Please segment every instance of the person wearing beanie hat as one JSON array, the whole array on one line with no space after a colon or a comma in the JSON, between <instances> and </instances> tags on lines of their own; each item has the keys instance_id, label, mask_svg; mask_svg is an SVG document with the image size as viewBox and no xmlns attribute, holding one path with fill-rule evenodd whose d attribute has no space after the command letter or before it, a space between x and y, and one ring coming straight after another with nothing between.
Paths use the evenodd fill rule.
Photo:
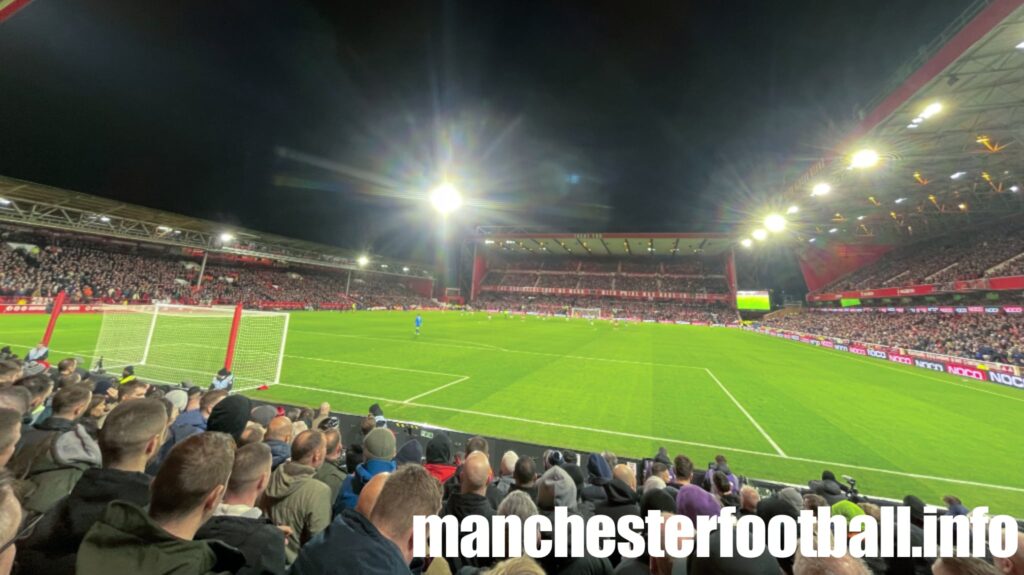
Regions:
<instances>
[{"instance_id":1,"label":"person wearing beanie hat","mask_svg":"<svg viewBox=\"0 0 1024 575\"><path fill-rule=\"evenodd\" d=\"M425 469L442 484L449 480L454 474L457 468L453 463L453 456L454 448L450 437L445 433L441 431L437 431L427 444L426 451L426 460Z\"/></svg>"},{"instance_id":2,"label":"person wearing beanie hat","mask_svg":"<svg viewBox=\"0 0 1024 575\"><path fill-rule=\"evenodd\" d=\"M397 466L394 460L396 453L396 442L393 432L385 427L375 427L363 438L363 451L364 461L357 466L354 471L346 477L341 490L333 505L333 511L336 515L347 509L355 509L361 489L373 476L383 472L393 473Z\"/></svg>"},{"instance_id":3,"label":"person wearing beanie hat","mask_svg":"<svg viewBox=\"0 0 1024 575\"><path fill-rule=\"evenodd\" d=\"M265 429L269 426L271 420L278 415L275 407L263 404L252 409L249 419L258 424Z\"/></svg>"},{"instance_id":4,"label":"person wearing beanie hat","mask_svg":"<svg viewBox=\"0 0 1024 575\"><path fill-rule=\"evenodd\" d=\"M423 460L423 448L417 439L411 439L403 444L401 448L396 452L395 459L397 465L408 464L421 464Z\"/></svg>"},{"instance_id":5,"label":"person wearing beanie hat","mask_svg":"<svg viewBox=\"0 0 1024 575\"><path fill-rule=\"evenodd\" d=\"M179 413L184 412L188 401L188 396L186 391L181 389L174 389L165 394L164 398L171 402L175 407Z\"/></svg>"},{"instance_id":6,"label":"person wearing beanie hat","mask_svg":"<svg viewBox=\"0 0 1024 575\"><path fill-rule=\"evenodd\" d=\"M646 517L649 511L659 512L664 516L675 514L675 499L666 489L645 489L641 499L640 508L642 517ZM645 546L643 554L636 558L624 558L616 567L614 573L621 575L648 575L652 573L650 566L650 557ZM642 534L647 540L646 522Z\"/></svg>"},{"instance_id":7,"label":"person wearing beanie hat","mask_svg":"<svg viewBox=\"0 0 1024 575\"><path fill-rule=\"evenodd\" d=\"M697 516L714 516L719 513L721 506L717 500L708 492L701 488L691 484L683 487L679 492L676 502L677 514L686 516L696 524Z\"/></svg>"},{"instance_id":8,"label":"person wearing beanie hat","mask_svg":"<svg viewBox=\"0 0 1024 575\"><path fill-rule=\"evenodd\" d=\"M538 488L538 507L542 514L553 518L553 511L555 507L567 507L574 513L577 508L577 497L575 483L565 470L558 466L553 466L545 472L537 482Z\"/></svg>"},{"instance_id":9,"label":"person wearing beanie hat","mask_svg":"<svg viewBox=\"0 0 1024 575\"><path fill-rule=\"evenodd\" d=\"M248 397L241 395L231 395L216 404L211 412L207 422L207 431L223 432L232 436L237 443L246 427L251 409L251 402Z\"/></svg>"},{"instance_id":10,"label":"person wearing beanie hat","mask_svg":"<svg viewBox=\"0 0 1024 575\"><path fill-rule=\"evenodd\" d=\"M587 484L583 488L580 495L582 501L595 503L603 500L607 497L603 486L611 480L612 476L612 471L606 459L600 453L591 453L588 457L586 468L587 468Z\"/></svg>"}]
</instances>

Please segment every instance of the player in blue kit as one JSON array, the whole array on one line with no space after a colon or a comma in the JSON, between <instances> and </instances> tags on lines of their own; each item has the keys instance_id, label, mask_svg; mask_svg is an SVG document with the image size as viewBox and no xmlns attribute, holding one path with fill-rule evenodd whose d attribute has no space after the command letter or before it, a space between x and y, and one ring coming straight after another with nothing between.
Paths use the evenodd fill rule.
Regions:
<instances>
[{"instance_id":1,"label":"player in blue kit","mask_svg":"<svg viewBox=\"0 0 1024 575\"><path fill-rule=\"evenodd\" d=\"M420 332L420 329L422 325L422 316L418 314L417 315L415 319L415 335L419 336Z\"/></svg>"}]
</instances>

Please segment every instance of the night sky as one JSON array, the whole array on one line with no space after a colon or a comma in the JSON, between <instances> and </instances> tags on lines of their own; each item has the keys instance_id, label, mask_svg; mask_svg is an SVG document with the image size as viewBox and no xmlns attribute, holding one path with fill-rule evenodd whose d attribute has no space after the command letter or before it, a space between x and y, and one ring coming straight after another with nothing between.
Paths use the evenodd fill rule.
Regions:
<instances>
[{"instance_id":1,"label":"night sky","mask_svg":"<svg viewBox=\"0 0 1024 575\"><path fill-rule=\"evenodd\" d=\"M799 1L559 1L369 2L257 0L176 1L37 0L0 26L0 174L305 239L404 257L428 257L436 218L423 203L426 190L445 177L458 185L472 205L458 215L455 232L480 224L540 224L573 231L692 231L725 229L761 198L770 197L848 131L890 75L964 10L967 2L917 0Z\"/></svg>"}]
</instances>

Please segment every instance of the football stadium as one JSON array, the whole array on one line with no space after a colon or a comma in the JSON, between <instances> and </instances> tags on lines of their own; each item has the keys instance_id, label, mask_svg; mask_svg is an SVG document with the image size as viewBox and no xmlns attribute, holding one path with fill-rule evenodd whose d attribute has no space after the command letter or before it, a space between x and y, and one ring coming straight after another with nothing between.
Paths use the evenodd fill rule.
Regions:
<instances>
[{"instance_id":1,"label":"football stadium","mask_svg":"<svg viewBox=\"0 0 1024 575\"><path fill-rule=\"evenodd\" d=\"M74 177L38 177L12 160L0 175L0 512L0 575L50 573L1024 573L1024 548L953 559L928 546L929 521L942 517L983 522L970 538L998 538L997 515L1024 525L1024 177L1024 0L983 0L964 4L889 78L877 78L875 97L813 149L792 148L772 171L770 192L734 197L708 190L692 201L712 208L677 227L637 225L625 209L572 200L580 187L613 185L582 169L563 174L549 205L511 183L487 196L480 175L423 178L413 194L395 188L396 170L413 170L395 142L365 166L346 146L319 156L274 143L273 199L234 196L203 211L201 191L166 204L145 193L145 165L74 186ZM615 552L559 556L475 555L462 549L434 561L413 552L413 516L555 518L561 508L586 520L659 514L696 521L727 509L765 522L825 510L849 520L852 550L855 518L905 513L913 555L813 557L802 550L685 559ZM21 39L72 7L57 2L0 2L0 32ZM347 178L369 189L353 214L332 215ZM453 129L441 148L487 147ZM966 531L958 531L945 543L967 549ZM104 193L122 180L137 193ZM508 217L510 195L520 198L517 218Z\"/></svg>"}]
</instances>

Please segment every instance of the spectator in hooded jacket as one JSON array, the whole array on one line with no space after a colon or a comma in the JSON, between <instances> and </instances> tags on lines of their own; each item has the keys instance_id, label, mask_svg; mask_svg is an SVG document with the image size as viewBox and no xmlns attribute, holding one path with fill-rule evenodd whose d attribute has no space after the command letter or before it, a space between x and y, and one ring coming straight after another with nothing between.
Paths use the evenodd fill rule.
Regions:
<instances>
[{"instance_id":1,"label":"spectator in hooded jacket","mask_svg":"<svg viewBox=\"0 0 1024 575\"><path fill-rule=\"evenodd\" d=\"M588 456L587 467L587 483L579 494L582 502L595 504L606 499L606 495L604 487L612 478L612 470L604 457L597 453L592 453Z\"/></svg>"},{"instance_id":2,"label":"spectator in hooded jacket","mask_svg":"<svg viewBox=\"0 0 1024 575\"><path fill-rule=\"evenodd\" d=\"M207 421L216 405L228 396L227 391L211 391L202 396L199 401L199 407L180 413L169 427L166 440L160 451L147 468L148 472L152 474L156 473L174 446L190 436L207 430ZM142 382L132 382L121 386L121 390L128 386L136 385Z\"/></svg>"},{"instance_id":3,"label":"spectator in hooded jacket","mask_svg":"<svg viewBox=\"0 0 1024 575\"><path fill-rule=\"evenodd\" d=\"M109 504L99 520L89 529L78 550L76 573L86 575L96 573L122 573L126 574L236 572L244 563L244 556L234 549L215 541L194 541L194 534L213 514L221 502L230 476L234 458L234 442L229 436L219 433L202 433L187 438L173 449L151 485L149 506L145 509L124 501L115 501Z\"/></svg>"},{"instance_id":4,"label":"spectator in hooded jacket","mask_svg":"<svg viewBox=\"0 0 1024 575\"><path fill-rule=\"evenodd\" d=\"M10 467L18 477L24 479L29 488L22 491L21 498L24 509L37 513L44 513L54 506L60 499L68 495L86 470L100 466L102 462L99 445L82 425L65 418L79 416L88 405L91 395L86 386L79 384L60 391L62 399L57 402L60 417L58 421L68 421L72 426L55 425L49 430L34 429L39 435L30 436L31 444L25 442L10 463Z\"/></svg>"},{"instance_id":5,"label":"spectator in hooded jacket","mask_svg":"<svg viewBox=\"0 0 1024 575\"><path fill-rule=\"evenodd\" d=\"M77 550L86 533L102 514L108 503L116 499L128 502L141 507L149 503L149 491L152 478L144 473L147 461L153 458L162 444L166 426L166 411L160 400L144 399L119 405L107 415L104 427L99 431L99 447L102 454L103 468L86 470L69 495L48 512L21 546L18 559L26 573L43 572L70 575L74 573Z\"/></svg>"},{"instance_id":6,"label":"spectator in hooded jacket","mask_svg":"<svg viewBox=\"0 0 1024 575\"><path fill-rule=\"evenodd\" d=\"M326 453L326 442L321 431L304 431L296 438L292 445L291 460L275 469L265 493L263 505L274 524L288 526L291 530L287 542L286 553L289 564L294 561L300 548L328 525L331 519L330 487L314 477L317 469L323 464Z\"/></svg>"},{"instance_id":7,"label":"spectator in hooded jacket","mask_svg":"<svg viewBox=\"0 0 1024 575\"><path fill-rule=\"evenodd\" d=\"M428 443L426 449L426 460L425 469L442 484L449 480L454 474L456 470L456 466L453 462L453 446L448 434L438 430Z\"/></svg>"},{"instance_id":8,"label":"spectator in hooded jacket","mask_svg":"<svg viewBox=\"0 0 1024 575\"><path fill-rule=\"evenodd\" d=\"M245 566L238 571L238 575L259 575L282 574L286 573L285 534L268 519L256 505L269 483L271 475L271 453L269 447L261 443L253 443L237 449L229 482L222 502L214 512L214 516L204 524L196 534L196 539L218 540L238 549L245 557Z\"/></svg>"},{"instance_id":9,"label":"spectator in hooded jacket","mask_svg":"<svg viewBox=\"0 0 1024 575\"><path fill-rule=\"evenodd\" d=\"M439 484L422 466L406 465L394 472L385 483L369 517L365 517L351 509L344 510L319 537L303 548L291 571L292 575L340 575L374 573L410 574L409 565L412 561L413 516L438 514L441 507L441 492Z\"/></svg>"},{"instance_id":10,"label":"spectator in hooded jacket","mask_svg":"<svg viewBox=\"0 0 1024 575\"><path fill-rule=\"evenodd\" d=\"M393 433L385 427L375 427L364 437L363 448L364 461L357 466L354 472L348 475L344 481L338 498L334 503L334 513L338 514L345 509L354 509L358 500L359 493L365 483L375 475L384 472L394 472L396 465L394 461L396 453L396 441Z\"/></svg>"}]
</instances>

